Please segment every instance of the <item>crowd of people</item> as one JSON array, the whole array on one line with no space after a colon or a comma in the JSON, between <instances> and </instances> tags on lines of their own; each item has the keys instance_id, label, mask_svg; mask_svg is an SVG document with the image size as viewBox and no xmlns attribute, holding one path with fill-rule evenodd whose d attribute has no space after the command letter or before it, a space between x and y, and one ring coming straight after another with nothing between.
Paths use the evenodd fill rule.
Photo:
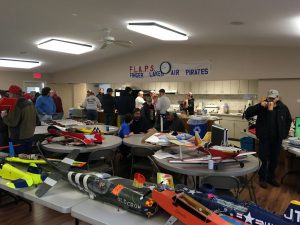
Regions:
<instances>
[{"instance_id":1,"label":"crowd of people","mask_svg":"<svg viewBox=\"0 0 300 225\"><path fill-rule=\"evenodd\" d=\"M136 98L133 97L131 87L126 87L124 91L122 91L119 98L115 98L113 95L113 90L110 88L107 89L106 94L104 94L104 89L100 87L99 92L96 96L91 90L87 90L87 96L81 106L87 110L87 119L92 120L97 120L97 110L103 109L104 117L104 123L107 125L116 125L116 120L115 113L117 112L119 116L121 125L120 136L124 137L130 134L143 133L147 132L147 130L154 127L155 128L160 129L161 116L164 124L164 130L168 130L170 126L177 131L185 132L184 125L180 123L176 113L172 112L168 112L170 105L170 99L166 96L164 88L158 91L160 92L151 91L149 96L144 96L143 91L139 91ZM187 106L186 110L189 110ZM124 128L124 132L122 128Z\"/></svg>"},{"instance_id":2,"label":"crowd of people","mask_svg":"<svg viewBox=\"0 0 300 225\"><path fill-rule=\"evenodd\" d=\"M32 146L35 127L42 121L55 119L59 119L63 117L63 111L62 102L61 98L57 95L56 91L48 87L43 88L40 96L38 92L33 95L28 93L24 93L20 87L16 85L11 85L7 91L2 91L1 97L6 97L16 99L16 102L13 110L1 110L0 127L0 146L7 146L9 141L15 145L15 150L17 154L22 153L30 153Z\"/></svg>"},{"instance_id":3,"label":"crowd of people","mask_svg":"<svg viewBox=\"0 0 300 225\"><path fill-rule=\"evenodd\" d=\"M133 134L147 133L152 127L160 131L162 127L164 132L186 132L185 127L181 119L178 118L175 112L167 111L170 107L170 99L167 97L164 89L160 89L158 93L151 91L149 96L145 96L141 90L135 100L132 94L132 88L126 87L117 100L113 95L113 90L109 87L105 95L102 87L96 96L91 90L87 91L87 95L82 105L86 110L88 119L93 120L97 120L98 116L98 109L104 109L105 125L116 125L115 113L118 112L120 119L119 137L125 138ZM43 121L55 119L62 119L64 112L61 98L58 96L55 90L49 87L45 87L41 90L41 94L37 93L33 95L28 93L24 93L20 87L16 85L11 85L7 91L0 91L1 97L8 97L16 100L13 110L2 110L0 118L0 146L7 146L9 141L14 144L16 153L29 153L32 148L34 132L36 125ZM246 120L257 115L256 130L256 135L260 142L260 148L259 157L262 163L259 174L261 188L267 188L267 183L277 187L279 184L275 178L275 172L278 162L279 153L282 140L286 138L288 134L292 120L291 115L288 109L279 99L279 91L273 90L269 90L267 98L255 105L248 108L245 112ZM192 93L188 93L186 98L181 107L186 113L192 115L194 112L194 100Z\"/></svg>"},{"instance_id":4,"label":"crowd of people","mask_svg":"<svg viewBox=\"0 0 300 225\"><path fill-rule=\"evenodd\" d=\"M152 128L160 129L162 120L164 132L172 130L172 131L185 132L185 128L183 122L178 118L176 113L172 112L168 112L170 105L170 100L166 95L164 89L160 89L158 93L151 91L149 96L145 96L141 90L135 100L132 94L132 89L127 86L117 101L113 94L113 90L108 88L105 95L102 87L96 96L92 91L88 90L87 95L82 105L86 110L87 118L94 121L98 121L98 109L103 109L104 115L104 123L107 125L116 125L115 113L118 112L121 127L119 133L120 137L126 137L132 134L145 133ZM42 121L62 119L64 114L62 100L57 94L55 90L45 86L40 93L24 93L20 87L12 84L6 92L1 93L2 97L8 97L17 99L15 109L9 111L5 110L1 111L0 126L1 135L0 140L0 146L6 146L10 140L17 145L16 150L19 154L33 144L32 143L35 127Z\"/></svg>"}]
</instances>

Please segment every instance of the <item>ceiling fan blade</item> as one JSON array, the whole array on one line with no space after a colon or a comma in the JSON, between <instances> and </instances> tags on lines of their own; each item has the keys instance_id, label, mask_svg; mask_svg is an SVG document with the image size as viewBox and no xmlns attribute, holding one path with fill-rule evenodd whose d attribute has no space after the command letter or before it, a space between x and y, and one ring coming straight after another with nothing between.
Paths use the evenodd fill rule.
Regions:
<instances>
[{"instance_id":1,"label":"ceiling fan blade","mask_svg":"<svg viewBox=\"0 0 300 225\"><path fill-rule=\"evenodd\" d=\"M131 44L119 42L114 42L114 44L119 46L127 48L131 48L133 45Z\"/></svg>"},{"instance_id":2,"label":"ceiling fan blade","mask_svg":"<svg viewBox=\"0 0 300 225\"><path fill-rule=\"evenodd\" d=\"M107 47L107 43L105 42L103 42L102 47L101 45L100 49L103 49Z\"/></svg>"},{"instance_id":3,"label":"ceiling fan blade","mask_svg":"<svg viewBox=\"0 0 300 225\"><path fill-rule=\"evenodd\" d=\"M117 40L112 41L115 43L118 43L124 44L131 45L135 44L131 41Z\"/></svg>"}]
</instances>

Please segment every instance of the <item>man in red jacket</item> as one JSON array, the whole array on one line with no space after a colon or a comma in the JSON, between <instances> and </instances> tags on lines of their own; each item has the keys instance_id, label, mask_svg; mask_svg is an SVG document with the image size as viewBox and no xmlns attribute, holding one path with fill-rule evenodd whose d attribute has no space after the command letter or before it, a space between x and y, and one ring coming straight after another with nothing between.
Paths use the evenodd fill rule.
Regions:
<instances>
[{"instance_id":1,"label":"man in red jacket","mask_svg":"<svg viewBox=\"0 0 300 225\"><path fill-rule=\"evenodd\" d=\"M53 114L52 118L55 120L59 120L63 118L64 114L63 110L62 101L60 97L59 97L54 89L53 88L50 92L50 96L52 97L54 102L56 106L56 112L57 113Z\"/></svg>"}]
</instances>

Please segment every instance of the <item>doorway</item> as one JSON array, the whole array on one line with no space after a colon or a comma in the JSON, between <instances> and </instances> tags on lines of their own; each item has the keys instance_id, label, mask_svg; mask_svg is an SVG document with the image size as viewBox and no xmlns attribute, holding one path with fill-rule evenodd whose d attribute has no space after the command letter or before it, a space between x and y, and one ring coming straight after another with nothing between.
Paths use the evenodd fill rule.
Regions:
<instances>
[{"instance_id":1,"label":"doorway","mask_svg":"<svg viewBox=\"0 0 300 225\"><path fill-rule=\"evenodd\" d=\"M23 88L24 86L24 91L27 93L29 93L33 95L34 96L37 92L41 93L42 88L46 87L45 86L45 82L43 81L24 81Z\"/></svg>"}]
</instances>

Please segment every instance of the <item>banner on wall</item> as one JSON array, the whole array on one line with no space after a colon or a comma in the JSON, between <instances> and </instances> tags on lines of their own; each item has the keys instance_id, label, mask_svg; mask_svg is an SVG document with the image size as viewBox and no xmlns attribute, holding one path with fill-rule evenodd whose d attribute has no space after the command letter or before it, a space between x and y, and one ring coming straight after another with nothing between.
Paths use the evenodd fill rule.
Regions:
<instances>
[{"instance_id":1,"label":"banner on wall","mask_svg":"<svg viewBox=\"0 0 300 225\"><path fill-rule=\"evenodd\" d=\"M211 74L211 62L209 61L205 61L197 63L185 64L175 64L168 61L164 61L158 65L151 64L139 65L133 65L129 66L129 77L135 79L152 78L167 77L165 76L174 77L182 77L207 76Z\"/></svg>"}]
</instances>

